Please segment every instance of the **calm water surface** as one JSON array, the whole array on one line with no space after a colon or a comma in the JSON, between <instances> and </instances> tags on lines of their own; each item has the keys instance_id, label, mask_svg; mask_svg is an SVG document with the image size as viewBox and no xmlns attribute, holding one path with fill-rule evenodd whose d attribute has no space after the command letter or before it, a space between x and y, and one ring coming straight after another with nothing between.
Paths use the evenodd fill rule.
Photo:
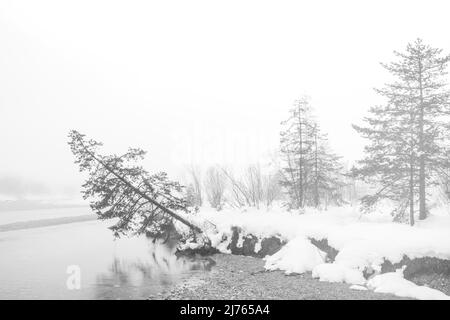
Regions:
<instances>
[{"instance_id":1,"label":"calm water surface","mask_svg":"<svg viewBox=\"0 0 450 320\"><path fill-rule=\"evenodd\" d=\"M106 228L112 222L89 221L39 228L0 232L0 299L144 299L169 289L181 280L191 276L197 272L203 272L210 268L210 261L178 258L174 255L174 248L167 245L155 243L144 237L114 240L111 231ZM67 282L69 277L68 266L79 266L81 283L80 289L68 289Z\"/></svg>"}]
</instances>

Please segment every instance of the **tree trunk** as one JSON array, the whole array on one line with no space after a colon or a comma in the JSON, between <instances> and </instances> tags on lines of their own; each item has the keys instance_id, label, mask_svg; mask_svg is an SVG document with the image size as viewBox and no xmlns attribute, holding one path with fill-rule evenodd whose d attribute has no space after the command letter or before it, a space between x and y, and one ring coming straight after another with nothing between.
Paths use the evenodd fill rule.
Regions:
<instances>
[{"instance_id":1,"label":"tree trunk","mask_svg":"<svg viewBox=\"0 0 450 320\"><path fill-rule=\"evenodd\" d=\"M287 154L289 168L289 172L291 176L292 190L294 190L295 202L295 203L298 207L300 201L299 200L299 190L296 188L295 183L295 178L294 171L292 167L292 164L289 152Z\"/></svg>"},{"instance_id":2,"label":"tree trunk","mask_svg":"<svg viewBox=\"0 0 450 320\"><path fill-rule=\"evenodd\" d=\"M410 213L409 218L411 227L412 225L413 227L415 223L414 216L414 161L413 154L411 154L410 167L410 176L409 187L410 191L409 195Z\"/></svg>"},{"instance_id":3,"label":"tree trunk","mask_svg":"<svg viewBox=\"0 0 450 320\"><path fill-rule=\"evenodd\" d=\"M414 167L415 160L414 151L414 111L412 110L411 109L410 116L410 164L409 162L410 168L409 191L409 203L410 211L409 215L410 225L414 226L415 222L414 213L414 176L415 172Z\"/></svg>"},{"instance_id":4,"label":"tree trunk","mask_svg":"<svg viewBox=\"0 0 450 320\"><path fill-rule=\"evenodd\" d=\"M419 57L419 92L420 96L419 115L419 219L422 220L427 217L426 206L426 192L425 187L426 182L425 171L425 161L424 138L424 106L423 89L422 70L423 66L421 61Z\"/></svg>"},{"instance_id":5,"label":"tree trunk","mask_svg":"<svg viewBox=\"0 0 450 320\"><path fill-rule=\"evenodd\" d=\"M303 146L302 123L301 112L300 101L298 104L298 119L299 125L298 123L299 141L299 207L301 208L303 207L304 197L304 192L303 171Z\"/></svg>"},{"instance_id":6,"label":"tree trunk","mask_svg":"<svg viewBox=\"0 0 450 320\"><path fill-rule=\"evenodd\" d=\"M316 208L319 207L319 200L318 181L318 148L317 129L317 124L314 129L315 156L315 191L314 189L315 195L315 206Z\"/></svg>"}]
</instances>

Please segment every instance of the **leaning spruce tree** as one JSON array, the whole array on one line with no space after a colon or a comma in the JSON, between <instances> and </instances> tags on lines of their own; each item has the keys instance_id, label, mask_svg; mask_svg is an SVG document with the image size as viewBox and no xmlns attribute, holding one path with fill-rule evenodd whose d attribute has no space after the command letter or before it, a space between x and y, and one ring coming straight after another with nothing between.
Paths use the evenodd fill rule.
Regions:
<instances>
[{"instance_id":1,"label":"leaning spruce tree","mask_svg":"<svg viewBox=\"0 0 450 320\"><path fill-rule=\"evenodd\" d=\"M193 236L203 233L201 229L190 222L178 212L188 212L188 205L184 188L177 182L169 180L165 172L150 174L137 163L145 157L145 153L142 149L130 148L124 155L101 155L98 150L102 144L92 139L88 139L82 134L74 130L69 133L69 145L81 172L88 172L88 179L83 185L83 199L90 199L90 206L100 219L107 219L118 218L117 223L110 227L115 236L125 235L144 234L153 238L162 238L167 240L171 234L175 231L173 222L176 220L185 225L193 232Z\"/></svg>"},{"instance_id":2,"label":"leaning spruce tree","mask_svg":"<svg viewBox=\"0 0 450 320\"><path fill-rule=\"evenodd\" d=\"M450 56L442 55L442 50L430 47L418 39L413 43L408 44L405 52L394 52L398 60L383 66L396 80L376 92L386 99L386 105L373 107L369 110L370 116L365 118L366 126L353 126L363 136L371 141L365 149L367 155L353 171L355 175L381 186L375 194L364 197L362 201L367 209L382 199L387 198L395 201L399 204L393 213L396 218L403 219L404 214L408 208L410 225L414 224L415 207L418 203L419 220L427 217L427 189L438 182L438 177L449 168L450 164L447 156L449 151L450 114L449 93L445 79L446 71Z\"/></svg>"}]
</instances>

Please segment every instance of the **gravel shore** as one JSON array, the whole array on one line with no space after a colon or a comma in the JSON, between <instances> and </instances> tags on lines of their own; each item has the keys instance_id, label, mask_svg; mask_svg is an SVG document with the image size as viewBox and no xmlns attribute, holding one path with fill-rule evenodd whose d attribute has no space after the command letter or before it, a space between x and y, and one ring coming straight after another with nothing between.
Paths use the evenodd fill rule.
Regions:
<instances>
[{"instance_id":1,"label":"gravel shore","mask_svg":"<svg viewBox=\"0 0 450 320\"><path fill-rule=\"evenodd\" d=\"M243 299L265 299L308 300L341 299L359 300L404 299L392 295L375 293L370 291L351 290L349 284L323 282L313 279L310 274L286 275L282 271L266 272L263 267L265 261L257 258L234 255L216 254L211 257L217 263L210 272L203 272L187 279L168 292L159 295L156 299L172 299L176 300L193 299L205 300L226 299L236 300Z\"/></svg>"}]
</instances>

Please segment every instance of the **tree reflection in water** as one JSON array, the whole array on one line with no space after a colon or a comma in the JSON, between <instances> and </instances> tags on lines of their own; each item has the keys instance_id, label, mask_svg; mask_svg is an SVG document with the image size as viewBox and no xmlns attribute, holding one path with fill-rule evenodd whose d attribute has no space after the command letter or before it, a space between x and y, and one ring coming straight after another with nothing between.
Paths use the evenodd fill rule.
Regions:
<instances>
[{"instance_id":1,"label":"tree reflection in water","mask_svg":"<svg viewBox=\"0 0 450 320\"><path fill-rule=\"evenodd\" d=\"M148 241L147 251L136 256L135 252L127 256L127 252L121 252L114 255L113 260L107 272L100 274L96 277L95 290L97 299L141 299L164 292L177 282L197 272L209 271L215 263L211 258L205 257L179 256L175 255L175 248L173 244L164 244L160 242Z\"/></svg>"}]
</instances>

